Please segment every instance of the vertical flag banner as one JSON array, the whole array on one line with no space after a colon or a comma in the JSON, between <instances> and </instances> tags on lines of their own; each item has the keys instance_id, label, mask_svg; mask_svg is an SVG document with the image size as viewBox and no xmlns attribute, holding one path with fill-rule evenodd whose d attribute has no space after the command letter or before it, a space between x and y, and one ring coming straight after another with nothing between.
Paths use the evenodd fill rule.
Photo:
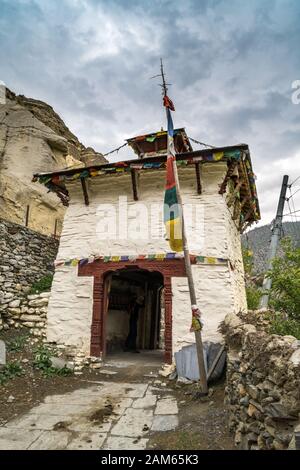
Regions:
<instances>
[{"instance_id":1,"label":"vertical flag banner","mask_svg":"<svg viewBox=\"0 0 300 470\"><path fill-rule=\"evenodd\" d=\"M165 94L163 99L163 103L166 108L167 113L168 129L167 140L168 148L167 152L166 175L166 181L164 201L164 222L168 241L171 249L176 252L183 251L182 228L182 211L178 201L177 190L173 166L173 162L176 162L175 154L173 120L172 122L171 110L176 111L172 102Z\"/></svg>"}]
</instances>

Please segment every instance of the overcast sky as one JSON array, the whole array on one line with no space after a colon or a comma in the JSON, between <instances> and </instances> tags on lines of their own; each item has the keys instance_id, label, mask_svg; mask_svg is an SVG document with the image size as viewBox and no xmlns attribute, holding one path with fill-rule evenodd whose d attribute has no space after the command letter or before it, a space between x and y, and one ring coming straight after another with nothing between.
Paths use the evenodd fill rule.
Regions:
<instances>
[{"instance_id":1,"label":"overcast sky","mask_svg":"<svg viewBox=\"0 0 300 470\"><path fill-rule=\"evenodd\" d=\"M263 223L269 223L274 217L283 174L289 174L291 182L300 175L300 104L292 104L292 83L300 78L300 0L145 0L0 0L0 80L17 93L43 100L51 104L82 142L103 153L123 143L124 138L159 129L166 124L158 82L149 78L159 72L159 58L163 57L168 78L172 84L169 93L175 104L174 125L186 127L189 136L216 146L230 145L243 142L249 144L257 183ZM129 150L123 150L109 161L131 157ZM296 209L300 209L300 191L294 196ZM300 189L300 177L291 190Z\"/></svg>"}]
</instances>

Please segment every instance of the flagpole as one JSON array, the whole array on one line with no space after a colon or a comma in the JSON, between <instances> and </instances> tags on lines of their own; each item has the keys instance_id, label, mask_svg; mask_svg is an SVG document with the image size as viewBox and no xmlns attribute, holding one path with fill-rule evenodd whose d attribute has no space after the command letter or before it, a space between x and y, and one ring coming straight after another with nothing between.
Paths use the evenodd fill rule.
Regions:
<instances>
[{"instance_id":1,"label":"flagpole","mask_svg":"<svg viewBox=\"0 0 300 470\"><path fill-rule=\"evenodd\" d=\"M184 219L182 198L181 195L180 186L176 161L176 156L173 162L173 169L175 181L178 203L181 210L181 219L182 235L184 258L186 274L188 280L191 308L192 309L197 305L197 301L191 265L190 256L186 234ZM204 358L201 330L199 330L194 332L197 352L198 363L200 379L201 391L204 395L208 393L208 389L206 372ZM162 58L161 61L161 74L163 83L162 85L164 98L167 95L167 87L163 67ZM166 114L168 119L168 111L166 108Z\"/></svg>"}]
</instances>

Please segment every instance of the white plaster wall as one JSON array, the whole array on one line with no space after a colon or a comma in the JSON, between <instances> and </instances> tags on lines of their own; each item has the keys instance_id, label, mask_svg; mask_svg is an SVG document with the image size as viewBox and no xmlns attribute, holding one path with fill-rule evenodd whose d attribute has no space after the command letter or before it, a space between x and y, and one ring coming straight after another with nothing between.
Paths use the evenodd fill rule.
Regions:
<instances>
[{"instance_id":1,"label":"white plaster wall","mask_svg":"<svg viewBox=\"0 0 300 470\"><path fill-rule=\"evenodd\" d=\"M231 261L230 274L233 293L234 310L233 308L234 313L238 313L240 311L247 311L247 305L244 272L244 268L242 254L241 240L238 228L237 227L236 222L233 221L231 217L228 217L226 223L227 228L228 250L228 257Z\"/></svg>"},{"instance_id":2,"label":"white plaster wall","mask_svg":"<svg viewBox=\"0 0 300 470\"><path fill-rule=\"evenodd\" d=\"M90 352L90 342L93 298L93 277L77 277L77 267L66 266L57 268L55 273L48 307L47 320L47 340L49 341L76 347L88 356Z\"/></svg>"},{"instance_id":3,"label":"white plaster wall","mask_svg":"<svg viewBox=\"0 0 300 470\"><path fill-rule=\"evenodd\" d=\"M202 336L203 340L218 341L222 340L222 336L218 331L218 326L227 314L233 312L233 299L230 275L227 266L203 265L192 266L192 268L198 305L202 314L204 325L202 332ZM172 299L173 327L173 352L178 351L181 347L195 342L195 338L194 333L190 332L191 320L191 310L187 278L172 278L172 290L173 294Z\"/></svg>"},{"instance_id":4,"label":"white plaster wall","mask_svg":"<svg viewBox=\"0 0 300 470\"><path fill-rule=\"evenodd\" d=\"M162 253L171 251L164 237L164 227L162 221L157 218L157 211L161 210L164 193L165 172L146 170L139 175L139 202L134 202L132 195L131 178L129 174L113 175L89 179L88 186L90 205L84 206L80 182L73 182L67 185L71 196L71 202L65 217L58 255L57 259L80 258L96 255L121 255ZM202 217L192 224L187 216L187 232L191 253L226 258L233 255L235 263L240 263L240 246L239 233L232 227L230 214L226 205L225 197L219 195L218 190L226 171L226 166L221 162L217 164L205 164L201 166L202 195L198 195L196 189L195 171L193 167L185 167L179 170L181 189L185 208L193 202ZM86 351L90 335L92 303L92 281L76 277L76 268L67 267L59 270L55 275L49 309L48 338L63 337L74 342L83 343ZM233 276L228 266L199 265L193 267L198 300L205 322L203 333L204 339L214 340L221 339L217 329L227 313L234 312L244 301L243 292L236 301L241 283L241 266ZM191 317L189 297L186 278L172 278L173 298L173 348L174 352L183 345L194 341L194 335L189 332ZM117 220L117 224L120 228L118 239L111 236L99 239L99 229L106 223L111 227L114 223L112 210L105 221L98 207L102 204L113 204L118 212L119 196L127 196L129 216L122 221ZM154 202L158 207L144 220L143 227L151 222L156 231L156 235L147 237L139 235L128 240L126 225L134 223L134 218L130 211L139 208L144 215ZM87 289L87 297L83 298L77 295L78 286L83 291ZM132 230L135 235L138 230Z\"/></svg>"},{"instance_id":5,"label":"white plaster wall","mask_svg":"<svg viewBox=\"0 0 300 470\"><path fill-rule=\"evenodd\" d=\"M164 237L165 231L162 218L157 215L163 208L165 172L145 170L139 177L139 201L135 202L132 196L131 178L129 174L124 174L93 178L88 181L88 186L90 205L85 207L80 182L73 182L68 184L71 200L64 222L59 251L57 259L63 259L75 257L88 257L94 254L107 255L162 253L170 251L170 247ZM191 224L189 212L185 212L188 239L191 252L214 256L225 256L227 252L226 227L224 222L227 216L223 198L217 194L219 184L222 180L225 170L224 163L212 165L203 165L202 174L203 194L199 196L196 191L195 168L184 168L179 171L184 207L194 204L194 214L197 209L199 217L197 226ZM116 214L119 209L119 197L127 196L128 208L128 216L123 220L114 217L114 210L104 214L101 209L107 205L111 205L116 208ZM139 211L141 215L142 229L152 226L153 232L149 237L148 232L140 234L136 227L136 218L135 211ZM115 218L116 220L116 237L110 234L100 240L101 227L108 226L113 230Z\"/></svg>"}]
</instances>

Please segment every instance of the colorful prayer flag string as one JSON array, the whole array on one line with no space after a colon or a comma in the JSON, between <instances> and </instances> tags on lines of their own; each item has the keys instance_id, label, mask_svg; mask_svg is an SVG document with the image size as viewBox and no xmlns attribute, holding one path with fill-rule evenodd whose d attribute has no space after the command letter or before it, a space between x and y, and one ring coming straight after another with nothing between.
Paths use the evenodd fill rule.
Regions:
<instances>
[{"instance_id":1,"label":"colorful prayer flag string","mask_svg":"<svg viewBox=\"0 0 300 470\"><path fill-rule=\"evenodd\" d=\"M148 254L130 255L108 255L104 256L98 255L80 259L76 258L72 258L64 260L56 260L54 263L55 267L68 266L72 266L74 267L78 265L81 266L95 262L100 261L105 263L114 262L133 262L143 260L155 261L159 261L177 259L182 259L184 254L175 252L171 252L169 253ZM192 263L199 265L199 264L220 265L224 265L228 264L228 259L222 258L199 256L201 255L190 255Z\"/></svg>"},{"instance_id":2,"label":"colorful prayer flag string","mask_svg":"<svg viewBox=\"0 0 300 470\"><path fill-rule=\"evenodd\" d=\"M46 176L43 175L34 177L34 181L38 181L42 184L46 184L51 182L54 184L58 184L67 181L73 181L81 178L94 177L109 174L120 174L128 172L132 169L144 170L163 169L168 168L168 162L162 162L132 163L122 162L116 162L107 167L104 167L100 169L90 168L83 169L73 174L68 174L68 173L60 175ZM214 152L201 156L189 158L177 161L177 166L185 166L202 161L220 161L230 159L240 160L241 154L240 150L233 150L235 151ZM252 176L251 167L246 166L249 171L249 176ZM169 125L170 133L172 128L172 122L170 122ZM171 114L169 114L171 121L172 121Z\"/></svg>"}]
</instances>

